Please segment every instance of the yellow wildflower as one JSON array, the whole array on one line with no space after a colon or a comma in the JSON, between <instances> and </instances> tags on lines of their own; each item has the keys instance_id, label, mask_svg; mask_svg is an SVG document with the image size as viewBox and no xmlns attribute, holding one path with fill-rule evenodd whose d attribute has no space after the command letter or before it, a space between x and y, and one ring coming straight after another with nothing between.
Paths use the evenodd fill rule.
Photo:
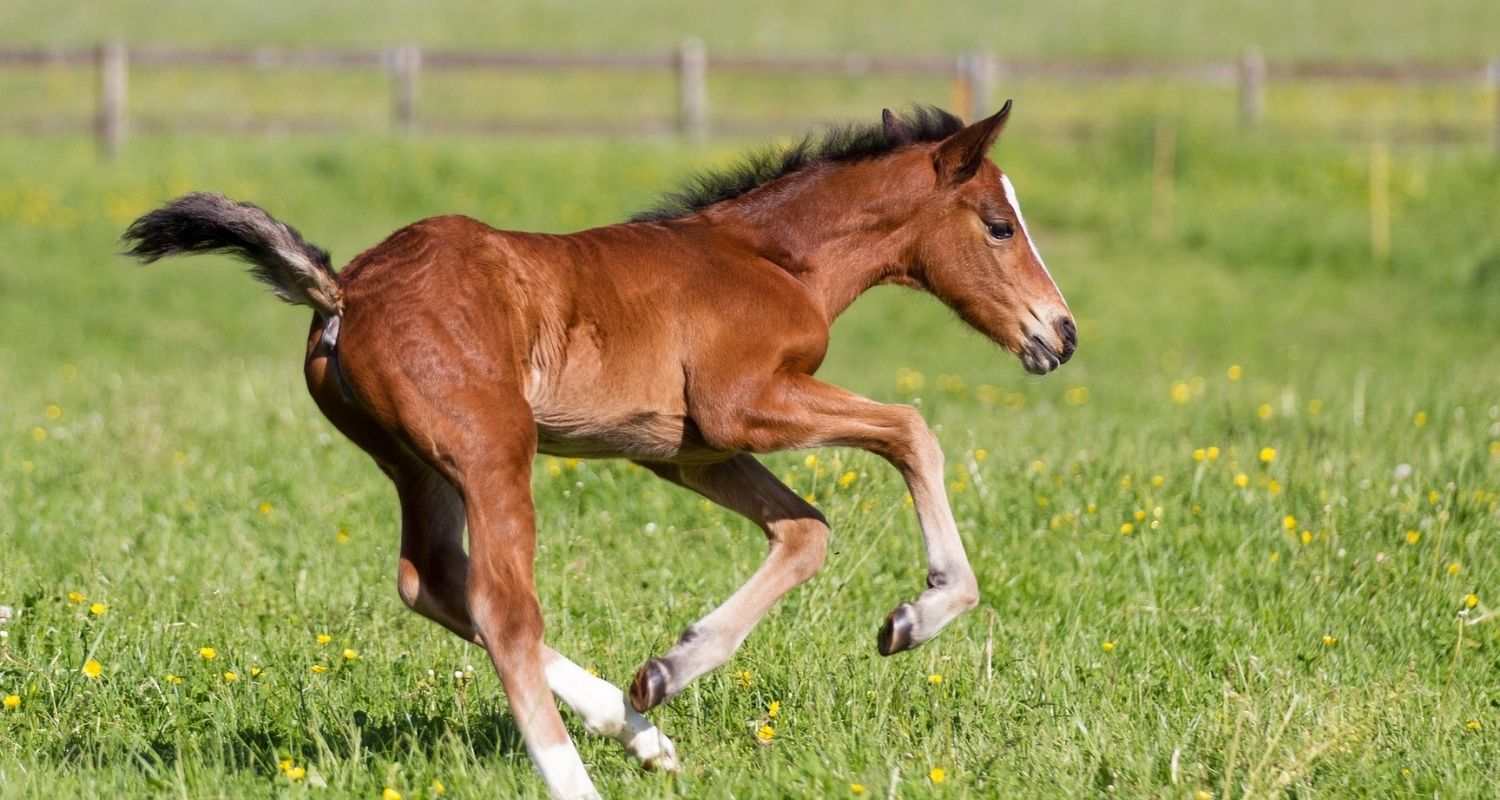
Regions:
<instances>
[{"instance_id":1,"label":"yellow wildflower","mask_svg":"<svg viewBox=\"0 0 1500 800\"><path fill-rule=\"evenodd\" d=\"M87 596L77 591L70 591L67 596L70 602L76 603L80 603L87 599Z\"/></svg>"},{"instance_id":2,"label":"yellow wildflower","mask_svg":"<svg viewBox=\"0 0 1500 800\"><path fill-rule=\"evenodd\" d=\"M1482 727L1481 723L1477 720L1471 720L1466 723L1466 729L1473 731L1479 731Z\"/></svg>"},{"instance_id":3,"label":"yellow wildflower","mask_svg":"<svg viewBox=\"0 0 1500 800\"><path fill-rule=\"evenodd\" d=\"M976 461L983 461L987 459L988 454L987 450L981 448L975 450L974 457Z\"/></svg>"},{"instance_id":4,"label":"yellow wildflower","mask_svg":"<svg viewBox=\"0 0 1500 800\"><path fill-rule=\"evenodd\" d=\"M1226 376L1229 381L1239 381L1243 375L1243 370L1241 366L1237 364L1232 364L1226 371Z\"/></svg>"},{"instance_id":5,"label":"yellow wildflower","mask_svg":"<svg viewBox=\"0 0 1500 800\"><path fill-rule=\"evenodd\" d=\"M1284 516L1283 524L1285 529L1289 531L1297 528L1297 521L1295 516L1291 515Z\"/></svg>"},{"instance_id":6,"label":"yellow wildflower","mask_svg":"<svg viewBox=\"0 0 1500 800\"><path fill-rule=\"evenodd\" d=\"M1277 451L1271 447L1263 447L1259 453L1259 458L1262 463L1269 464L1273 462L1277 456Z\"/></svg>"},{"instance_id":7,"label":"yellow wildflower","mask_svg":"<svg viewBox=\"0 0 1500 800\"><path fill-rule=\"evenodd\" d=\"M203 647L198 650L199 657L205 660L213 660L216 656L216 650L212 647Z\"/></svg>"},{"instance_id":8,"label":"yellow wildflower","mask_svg":"<svg viewBox=\"0 0 1500 800\"><path fill-rule=\"evenodd\" d=\"M324 645L330 643L332 640L332 636L326 633L320 633L315 636L316 642L320 645Z\"/></svg>"},{"instance_id":9,"label":"yellow wildflower","mask_svg":"<svg viewBox=\"0 0 1500 800\"><path fill-rule=\"evenodd\" d=\"M258 507L259 513L264 516L268 516L272 513L274 509L271 503L262 500Z\"/></svg>"},{"instance_id":10,"label":"yellow wildflower","mask_svg":"<svg viewBox=\"0 0 1500 800\"><path fill-rule=\"evenodd\" d=\"M446 789L443 783L439 779L434 779L430 785L431 788L434 795L441 796L445 794Z\"/></svg>"},{"instance_id":11,"label":"yellow wildflower","mask_svg":"<svg viewBox=\"0 0 1500 800\"><path fill-rule=\"evenodd\" d=\"M808 454L803 460L804 466L809 469L813 469L817 467L819 460L816 454Z\"/></svg>"},{"instance_id":12,"label":"yellow wildflower","mask_svg":"<svg viewBox=\"0 0 1500 800\"><path fill-rule=\"evenodd\" d=\"M398 791L387 786L383 791L381 796L382 800L403 800L402 794Z\"/></svg>"},{"instance_id":13,"label":"yellow wildflower","mask_svg":"<svg viewBox=\"0 0 1500 800\"><path fill-rule=\"evenodd\" d=\"M1121 535L1128 535L1132 533L1134 529L1133 523L1128 522L1121 524L1120 531Z\"/></svg>"},{"instance_id":14,"label":"yellow wildflower","mask_svg":"<svg viewBox=\"0 0 1500 800\"><path fill-rule=\"evenodd\" d=\"M1234 476L1233 481L1234 485L1238 488L1244 488L1248 487L1249 481L1248 476L1243 473L1239 473Z\"/></svg>"},{"instance_id":15,"label":"yellow wildflower","mask_svg":"<svg viewBox=\"0 0 1500 800\"><path fill-rule=\"evenodd\" d=\"M1333 647L1337 643L1337 639L1334 635L1326 634L1322 638L1322 642L1325 647Z\"/></svg>"},{"instance_id":16,"label":"yellow wildflower","mask_svg":"<svg viewBox=\"0 0 1500 800\"><path fill-rule=\"evenodd\" d=\"M169 673L164 676L163 680L167 683L174 685L180 685L182 682L182 678L174 674Z\"/></svg>"},{"instance_id":17,"label":"yellow wildflower","mask_svg":"<svg viewBox=\"0 0 1500 800\"><path fill-rule=\"evenodd\" d=\"M250 674L251 678L257 678L264 672L261 668L252 666L250 670Z\"/></svg>"},{"instance_id":18,"label":"yellow wildflower","mask_svg":"<svg viewBox=\"0 0 1500 800\"><path fill-rule=\"evenodd\" d=\"M750 688L753 684L753 677L749 671L742 670L735 673L734 677L735 677L741 688Z\"/></svg>"},{"instance_id":19,"label":"yellow wildflower","mask_svg":"<svg viewBox=\"0 0 1500 800\"><path fill-rule=\"evenodd\" d=\"M47 436L47 432L42 427L34 427L31 432L32 439L36 442L41 442L45 440Z\"/></svg>"},{"instance_id":20,"label":"yellow wildflower","mask_svg":"<svg viewBox=\"0 0 1500 800\"><path fill-rule=\"evenodd\" d=\"M1115 649L1115 643L1112 641L1104 641L1101 645L1102 650L1107 653L1112 653Z\"/></svg>"},{"instance_id":21,"label":"yellow wildflower","mask_svg":"<svg viewBox=\"0 0 1500 800\"><path fill-rule=\"evenodd\" d=\"M315 664L310 667L310 671L315 674L322 674L328 672L328 667L322 664Z\"/></svg>"},{"instance_id":22,"label":"yellow wildflower","mask_svg":"<svg viewBox=\"0 0 1500 800\"><path fill-rule=\"evenodd\" d=\"M1274 413L1271 405L1263 403L1257 407L1257 415L1262 421L1270 420Z\"/></svg>"},{"instance_id":23,"label":"yellow wildflower","mask_svg":"<svg viewBox=\"0 0 1500 800\"><path fill-rule=\"evenodd\" d=\"M1428 415L1426 411L1419 411L1414 415L1413 422L1414 426L1418 428L1424 428L1428 420Z\"/></svg>"},{"instance_id":24,"label":"yellow wildflower","mask_svg":"<svg viewBox=\"0 0 1500 800\"><path fill-rule=\"evenodd\" d=\"M341 525L336 534L335 539L337 543L347 543L350 537L346 528Z\"/></svg>"},{"instance_id":25,"label":"yellow wildflower","mask_svg":"<svg viewBox=\"0 0 1500 800\"><path fill-rule=\"evenodd\" d=\"M1308 413L1315 416L1321 414L1323 407L1323 402L1319 399L1316 398L1309 401L1307 408Z\"/></svg>"},{"instance_id":26,"label":"yellow wildflower","mask_svg":"<svg viewBox=\"0 0 1500 800\"><path fill-rule=\"evenodd\" d=\"M63 414L62 409L58 406L54 404L50 404L45 407L44 414L48 420L59 420Z\"/></svg>"},{"instance_id":27,"label":"yellow wildflower","mask_svg":"<svg viewBox=\"0 0 1500 800\"><path fill-rule=\"evenodd\" d=\"M756 733L758 739L762 742L771 742L775 737L776 733L774 727L769 724L767 724L760 727Z\"/></svg>"},{"instance_id":28,"label":"yellow wildflower","mask_svg":"<svg viewBox=\"0 0 1500 800\"><path fill-rule=\"evenodd\" d=\"M859 783L851 783L849 786L850 793L854 795L863 795L866 791L865 787Z\"/></svg>"},{"instance_id":29,"label":"yellow wildflower","mask_svg":"<svg viewBox=\"0 0 1500 800\"><path fill-rule=\"evenodd\" d=\"M1313 534L1309 531L1303 530L1300 535L1300 541L1305 545L1311 544L1313 540Z\"/></svg>"},{"instance_id":30,"label":"yellow wildflower","mask_svg":"<svg viewBox=\"0 0 1500 800\"><path fill-rule=\"evenodd\" d=\"M1195 800L1212 800L1213 796L1211 792L1203 789L1199 789L1195 791L1194 796Z\"/></svg>"},{"instance_id":31,"label":"yellow wildflower","mask_svg":"<svg viewBox=\"0 0 1500 800\"><path fill-rule=\"evenodd\" d=\"M343 658L347 661L351 661L356 660L359 656L356 650L349 648L345 648L342 653Z\"/></svg>"},{"instance_id":32,"label":"yellow wildflower","mask_svg":"<svg viewBox=\"0 0 1500 800\"><path fill-rule=\"evenodd\" d=\"M294 782L298 782L304 779L306 775L306 768L299 766L291 767L285 770L287 777Z\"/></svg>"},{"instance_id":33,"label":"yellow wildflower","mask_svg":"<svg viewBox=\"0 0 1500 800\"><path fill-rule=\"evenodd\" d=\"M1206 450L1202 448L1197 448L1192 451L1192 459L1196 462L1201 462L1205 460L1206 456Z\"/></svg>"},{"instance_id":34,"label":"yellow wildflower","mask_svg":"<svg viewBox=\"0 0 1500 800\"><path fill-rule=\"evenodd\" d=\"M943 683L944 677L938 673L934 673L927 676L927 682L933 685L939 685Z\"/></svg>"},{"instance_id":35,"label":"yellow wildflower","mask_svg":"<svg viewBox=\"0 0 1500 800\"><path fill-rule=\"evenodd\" d=\"M1415 545L1419 542L1421 535L1419 531L1415 530L1408 530L1405 535L1405 541L1410 545Z\"/></svg>"},{"instance_id":36,"label":"yellow wildflower","mask_svg":"<svg viewBox=\"0 0 1500 800\"><path fill-rule=\"evenodd\" d=\"M856 472L852 471L848 471L839 478L837 483L840 488L846 488L856 480L858 476Z\"/></svg>"},{"instance_id":37,"label":"yellow wildflower","mask_svg":"<svg viewBox=\"0 0 1500 800\"><path fill-rule=\"evenodd\" d=\"M231 671L226 671L223 675L223 679L227 682L231 683L238 681L238 675Z\"/></svg>"},{"instance_id":38,"label":"yellow wildflower","mask_svg":"<svg viewBox=\"0 0 1500 800\"><path fill-rule=\"evenodd\" d=\"M781 703L778 701L772 701L769 705L767 713L768 718L775 719L779 714Z\"/></svg>"},{"instance_id":39,"label":"yellow wildflower","mask_svg":"<svg viewBox=\"0 0 1500 800\"><path fill-rule=\"evenodd\" d=\"M1165 478L1161 475L1154 475L1151 479L1151 483L1153 487L1160 487L1164 485Z\"/></svg>"},{"instance_id":40,"label":"yellow wildflower","mask_svg":"<svg viewBox=\"0 0 1500 800\"><path fill-rule=\"evenodd\" d=\"M946 771L941 767L934 766L929 772L929 778L933 784L942 784L946 779Z\"/></svg>"},{"instance_id":41,"label":"yellow wildflower","mask_svg":"<svg viewBox=\"0 0 1500 800\"><path fill-rule=\"evenodd\" d=\"M1465 596L1464 602L1466 607L1471 609L1477 606L1479 602L1479 597L1475 594L1471 593Z\"/></svg>"},{"instance_id":42,"label":"yellow wildflower","mask_svg":"<svg viewBox=\"0 0 1500 800\"><path fill-rule=\"evenodd\" d=\"M82 674L88 678L93 679L98 678L102 672L102 664L96 660L92 659L88 659L83 666L81 670Z\"/></svg>"},{"instance_id":43,"label":"yellow wildflower","mask_svg":"<svg viewBox=\"0 0 1500 800\"><path fill-rule=\"evenodd\" d=\"M107 611L107 604L96 602L91 604L89 608L90 613L94 615L104 615Z\"/></svg>"},{"instance_id":44,"label":"yellow wildflower","mask_svg":"<svg viewBox=\"0 0 1500 800\"><path fill-rule=\"evenodd\" d=\"M21 704L21 698L15 694L5 695L3 703L4 708L8 710L16 710Z\"/></svg>"},{"instance_id":45,"label":"yellow wildflower","mask_svg":"<svg viewBox=\"0 0 1500 800\"><path fill-rule=\"evenodd\" d=\"M1207 448L1207 456L1210 461L1217 460L1220 454L1220 448L1216 446L1211 446Z\"/></svg>"},{"instance_id":46,"label":"yellow wildflower","mask_svg":"<svg viewBox=\"0 0 1500 800\"><path fill-rule=\"evenodd\" d=\"M1457 576L1461 571L1461 565L1457 562L1453 562L1447 565L1447 573L1451 576Z\"/></svg>"}]
</instances>

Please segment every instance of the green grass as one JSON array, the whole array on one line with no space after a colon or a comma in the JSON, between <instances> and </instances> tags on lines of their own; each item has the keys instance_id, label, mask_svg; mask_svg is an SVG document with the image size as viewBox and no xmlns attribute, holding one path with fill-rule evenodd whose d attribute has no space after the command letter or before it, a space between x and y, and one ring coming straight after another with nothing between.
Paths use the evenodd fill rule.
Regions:
<instances>
[{"instance_id":1,"label":"green grass","mask_svg":"<svg viewBox=\"0 0 1500 800\"><path fill-rule=\"evenodd\" d=\"M1369 250L1369 148L1329 137L1354 113L1375 131L1431 119L1483 130L1484 98L1458 90L1273 88L1264 132L1238 133L1226 92L1040 85L1016 87L1018 114L994 156L1014 178L1042 250L1081 322L1082 349L1056 376L1035 379L928 298L895 289L872 292L839 321L823 377L884 401L918 403L946 445L952 501L983 591L982 606L916 653L877 657L874 636L887 611L923 586L921 541L895 472L867 454L830 450L767 459L826 512L836 532L825 571L772 612L731 662L652 715L685 758L681 776L647 774L569 721L606 797L846 797L857 782L873 797L1194 797L1489 797L1500 778L1500 565L1495 560L1500 479L1500 163L1478 146L1391 147L1392 256L1376 265ZM745 142L686 149L660 142L357 138L138 137L119 163L99 163L85 138L0 140L0 603L20 610L0 641L0 696L16 694L20 708L0 711L0 796L213 796L430 797L439 779L451 797L542 797L484 654L405 610L395 593L396 500L386 480L313 408L298 374L307 312L278 305L222 258L133 267L113 255L122 226L156 203L198 187L262 203L344 261L399 225L432 213L465 212L505 228L566 231L622 219L690 169L728 161ZM330 5L297 17L235 2L213 17L12 3L0 12L4 41L90 41L114 29L135 41L369 43L656 48L693 29L722 51L954 50L981 42L1025 54L1217 55L1255 39L1272 55L1477 58L1491 45L1492 5L1407 6L1289 3L1276 15L1235 3L1217 14L1160 2L1154 15L1099 2L963 25L913 3L841 24L792 25L800 6L773 5L753 19L694 4L660 27L562 6L427 17ZM619 683L756 568L765 546L751 525L620 463L541 460L537 470L540 588L552 646ZM944 101L945 86L760 88L729 83L724 112L775 113L787 105L869 117L891 97ZM322 88L279 84L247 92L245 101L377 116L383 87L340 77ZM1153 234L1152 149L1158 125L1173 125L1178 141L1172 230ZM544 83L485 88L496 107L540 114ZM13 97L66 104L89 80L55 73ZM163 103L212 110L212 92L166 75ZM755 739L771 701L781 703L771 744ZM653 103L653 87L634 86L616 107ZM1049 135L1072 121L1096 126L1087 138ZM612 93L579 79L574 104ZM288 757L309 774L295 785L277 765ZM470 84L433 92L456 109ZM1072 10L1099 24L1062 24Z\"/></svg>"}]
</instances>

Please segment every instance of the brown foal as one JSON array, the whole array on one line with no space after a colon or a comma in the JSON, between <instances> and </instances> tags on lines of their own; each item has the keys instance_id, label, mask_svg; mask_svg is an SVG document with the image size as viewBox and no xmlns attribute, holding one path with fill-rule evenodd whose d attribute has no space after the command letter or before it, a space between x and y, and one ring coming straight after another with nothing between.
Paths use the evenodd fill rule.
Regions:
<instances>
[{"instance_id":1,"label":"brown foal","mask_svg":"<svg viewBox=\"0 0 1500 800\"><path fill-rule=\"evenodd\" d=\"M930 569L925 592L891 612L877 637L883 655L919 646L978 601L978 588L944 491L943 456L935 436L911 407L877 403L813 378L828 345L830 323L867 288L895 283L931 292L1037 375L1068 361L1077 343L1073 318L1030 240L1010 180L986 157L1009 116L1009 103L996 115L967 126L940 110L922 108L754 157L735 172L706 176L662 207L622 224L565 235L507 232L458 215L425 219L400 230L335 273L326 253L258 208L209 194L191 194L137 220L125 234L131 254L147 261L178 253L225 251L245 259L279 297L315 308L305 363L306 384L320 409L394 481L401 505L400 597L415 610L488 650L535 765L556 797L592 797L596 792L564 727L552 694L576 710L589 730L616 738L648 766L676 768L674 745L641 715L726 661L778 598L813 576L823 562L829 529L822 515L774 477L753 454L836 445L876 452L901 472L915 504ZM535 517L529 478L537 452L566 456L627 458L756 522L769 538L769 556L742 587L639 670L626 695L543 644L543 619L534 586Z\"/></svg>"}]
</instances>

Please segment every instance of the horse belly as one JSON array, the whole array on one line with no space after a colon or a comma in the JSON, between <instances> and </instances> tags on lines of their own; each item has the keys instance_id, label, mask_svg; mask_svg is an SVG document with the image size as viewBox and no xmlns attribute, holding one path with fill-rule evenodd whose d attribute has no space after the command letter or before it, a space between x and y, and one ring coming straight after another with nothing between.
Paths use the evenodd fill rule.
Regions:
<instances>
[{"instance_id":1,"label":"horse belly","mask_svg":"<svg viewBox=\"0 0 1500 800\"><path fill-rule=\"evenodd\" d=\"M580 417L572 415L539 413L536 418L539 451L549 455L580 458L623 458L666 461L720 461L733 454L707 447L694 423L683 415L653 411L635 411L617 415Z\"/></svg>"}]
</instances>

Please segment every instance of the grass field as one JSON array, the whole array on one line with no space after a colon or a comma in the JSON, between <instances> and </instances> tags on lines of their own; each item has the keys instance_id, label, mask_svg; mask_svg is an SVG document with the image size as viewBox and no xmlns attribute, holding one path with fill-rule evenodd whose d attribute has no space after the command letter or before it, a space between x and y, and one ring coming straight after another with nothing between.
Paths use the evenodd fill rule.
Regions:
<instances>
[{"instance_id":1,"label":"grass field","mask_svg":"<svg viewBox=\"0 0 1500 800\"><path fill-rule=\"evenodd\" d=\"M1081 351L1055 376L1034 379L927 297L876 290L840 320L823 377L881 400L917 403L946 445L952 501L984 594L980 608L917 652L882 660L873 640L886 611L919 591L925 574L915 520L895 472L870 456L838 449L776 456L768 462L825 511L835 531L826 569L772 612L731 662L652 715L684 756L678 777L646 773L569 721L606 797L855 797L1083 797L1491 797L1500 781L1500 565L1494 556L1500 525L1500 163L1478 146L1391 149L1392 249L1387 264L1370 257L1368 144L1235 133L1220 98L1160 100L1090 106L1107 125L1082 142L1048 136L1020 110L994 157L1013 176L1046 259L1081 322ZM0 602L19 614L1 626L0 759L0 796L371 797L543 797L483 654L406 610L395 594L396 502L386 480L312 407L299 371L306 312L276 304L224 259L194 259L138 269L113 256L122 226L156 203L197 187L260 202L344 261L408 220L456 210L503 227L563 231L619 220L692 168L723 163L746 144L369 138L137 139L122 162L98 164L86 139L0 141ZM618 683L751 574L765 548L752 526L623 464L538 460L539 586L553 646ZM1490 4L1453 4L1446 14L1297 2L1276 22L1234 6L1270 37L1290 19L1322 28L1277 39L1282 52L1475 57L1497 25ZM277 21L237 2L197 31L163 14L162 41L381 41L404 21L371 13ZM878 25L722 28L721 43L796 51L909 44L917 52L970 43L960 21L920 25L906 12ZM1131 25L1160 32L1131 52L1190 53L1229 41L1229 22L1129 15L1066 37L1056 15L1023 20L1045 52L1121 52ZM10 41L90 40L111 17L55 16L24 2L0 11ZM1172 230L1152 232L1151 156L1158 120L1178 126ZM658 43L630 20L581 31L538 12L536 42L596 46ZM423 39L474 44L482 34L452 22ZM139 39L146 21L111 11ZM1359 89L1398 117L1392 96ZM1109 21L1115 5L1077 4Z\"/></svg>"}]
</instances>

